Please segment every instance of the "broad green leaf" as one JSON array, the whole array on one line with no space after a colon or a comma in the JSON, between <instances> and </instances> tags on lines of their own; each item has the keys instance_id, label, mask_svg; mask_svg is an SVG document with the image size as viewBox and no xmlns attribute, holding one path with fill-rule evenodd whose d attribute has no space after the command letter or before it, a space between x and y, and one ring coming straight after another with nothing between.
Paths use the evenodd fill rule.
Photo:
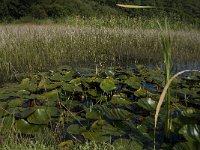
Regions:
<instances>
[{"instance_id":1,"label":"broad green leaf","mask_svg":"<svg viewBox=\"0 0 200 150\"><path fill-rule=\"evenodd\" d=\"M111 120L127 120L132 114L133 116L133 114L126 110L120 108L116 108L112 109L105 107L101 107L100 110L103 115L107 118Z\"/></svg>"},{"instance_id":2,"label":"broad green leaf","mask_svg":"<svg viewBox=\"0 0 200 150\"><path fill-rule=\"evenodd\" d=\"M125 132L124 132L118 128L115 127L107 123L108 124L103 125L101 129L101 130L107 134L107 135L116 136L121 136L125 134Z\"/></svg>"},{"instance_id":3,"label":"broad green leaf","mask_svg":"<svg viewBox=\"0 0 200 150\"><path fill-rule=\"evenodd\" d=\"M71 81L76 75L74 71L66 71L61 73L65 74L64 75L64 81Z\"/></svg>"},{"instance_id":4,"label":"broad green leaf","mask_svg":"<svg viewBox=\"0 0 200 150\"><path fill-rule=\"evenodd\" d=\"M105 79L100 83L100 87L104 92L108 93L116 89L117 87L115 84L115 80L111 78L107 78Z\"/></svg>"},{"instance_id":5,"label":"broad green leaf","mask_svg":"<svg viewBox=\"0 0 200 150\"><path fill-rule=\"evenodd\" d=\"M144 89L138 89L138 90L134 92L134 95L138 97L147 97L147 95L148 91Z\"/></svg>"},{"instance_id":6,"label":"broad green leaf","mask_svg":"<svg viewBox=\"0 0 200 150\"><path fill-rule=\"evenodd\" d=\"M7 114L6 108L7 106L7 102L0 102L0 118L1 118L5 115Z\"/></svg>"},{"instance_id":7,"label":"broad green leaf","mask_svg":"<svg viewBox=\"0 0 200 150\"><path fill-rule=\"evenodd\" d=\"M116 104L127 105L132 104L132 102L126 98L125 98L120 95L113 95L111 100L110 103L112 104Z\"/></svg>"},{"instance_id":8,"label":"broad green leaf","mask_svg":"<svg viewBox=\"0 0 200 150\"><path fill-rule=\"evenodd\" d=\"M135 76L131 76L133 77L128 78L124 83L135 89L139 89L140 87L141 86L139 81L137 77Z\"/></svg>"},{"instance_id":9,"label":"broad green leaf","mask_svg":"<svg viewBox=\"0 0 200 150\"><path fill-rule=\"evenodd\" d=\"M47 82L45 78L41 79L41 80L38 85L38 89L46 89L47 85Z\"/></svg>"},{"instance_id":10,"label":"broad green leaf","mask_svg":"<svg viewBox=\"0 0 200 150\"><path fill-rule=\"evenodd\" d=\"M40 132L42 128L42 126L41 125L37 125L29 124L26 120L22 119L18 120L17 120L15 124L15 128L21 132L21 133L28 134L36 134Z\"/></svg>"},{"instance_id":11,"label":"broad green leaf","mask_svg":"<svg viewBox=\"0 0 200 150\"><path fill-rule=\"evenodd\" d=\"M149 111L155 111L157 104L155 101L150 98L143 98L138 100L138 105L143 108Z\"/></svg>"},{"instance_id":12,"label":"broad green leaf","mask_svg":"<svg viewBox=\"0 0 200 150\"><path fill-rule=\"evenodd\" d=\"M22 105L24 102L24 100L22 99L15 99L8 102L8 104L9 107L15 107L22 106Z\"/></svg>"},{"instance_id":13,"label":"broad green leaf","mask_svg":"<svg viewBox=\"0 0 200 150\"><path fill-rule=\"evenodd\" d=\"M67 132L71 134L80 134L85 131L86 131L86 127L79 126L78 124L74 124L70 125L67 129Z\"/></svg>"},{"instance_id":14,"label":"broad green leaf","mask_svg":"<svg viewBox=\"0 0 200 150\"><path fill-rule=\"evenodd\" d=\"M43 93L40 97L41 100L57 100L58 98L58 90L57 89L49 92L47 92Z\"/></svg>"},{"instance_id":15,"label":"broad green leaf","mask_svg":"<svg viewBox=\"0 0 200 150\"><path fill-rule=\"evenodd\" d=\"M59 117L60 115L60 110L56 107L47 107L46 110L47 114L51 117Z\"/></svg>"},{"instance_id":16,"label":"broad green leaf","mask_svg":"<svg viewBox=\"0 0 200 150\"><path fill-rule=\"evenodd\" d=\"M94 110L90 111L92 112L88 111L86 113L86 119L97 120L97 119L101 119L101 114L98 112Z\"/></svg>"},{"instance_id":17,"label":"broad green leaf","mask_svg":"<svg viewBox=\"0 0 200 150\"><path fill-rule=\"evenodd\" d=\"M21 108L20 112L21 110L21 112L16 113L15 116L19 117L17 118L21 118L25 119L33 113L35 113L33 112L37 109L33 107L29 107L27 108Z\"/></svg>"},{"instance_id":18,"label":"broad green leaf","mask_svg":"<svg viewBox=\"0 0 200 150\"><path fill-rule=\"evenodd\" d=\"M200 143L198 142L180 142L176 144L173 148L173 150L199 150L200 148Z\"/></svg>"},{"instance_id":19,"label":"broad green leaf","mask_svg":"<svg viewBox=\"0 0 200 150\"><path fill-rule=\"evenodd\" d=\"M124 139L120 138L120 139L115 140L113 144L115 146L116 150L142 150L143 149L143 145L142 145L139 143L135 141L128 139Z\"/></svg>"},{"instance_id":20,"label":"broad green leaf","mask_svg":"<svg viewBox=\"0 0 200 150\"><path fill-rule=\"evenodd\" d=\"M188 125L184 125L179 131L179 133L183 135L189 142L192 141L196 141L200 142L200 125L194 124L186 124Z\"/></svg>"},{"instance_id":21,"label":"broad green leaf","mask_svg":"<svg viewBox=\"0 0 200 150\"><path fill-rule=\"evenodd\" d=\"M50 120L50 117L47 112L46 108L40 108L36 109L34 113L30 115L27 119L29 123L38 124L48 124Z\"/></svg>"},{"instance_id":22,"label":"broad green leaf","mask_svg":"<svg viewBox=\"0 0 200 150\"><path fill-rule=\"evenodd\" d=\"M98 96L97 90L91 89L90 89L87 91L91 96L96 97Z\"/></svg>"},{"instance_id":23,"label":"broad green leaf","mask_svg":"<svg viewBox=\"0 0 200 150\"><path fill-rule=\"evenodd\" d=\"M28 78L24 78L26 79L23 79L20 85L20 89L23 90L30 91L31 92L35 92L37 89L37 84L33 81Z\"/></svg>"},{"instance_id":24,"label":"broad green leaf","mask_svg":"<svg viewBox=\"0 0 200 150\"><path fill-rule=\"evenodd\" d=\"M65 81L65 80L64 76L59 73L54 73L56 74L53 74L50 78L51 81L55 81L60 82L61 81Z\"/></svg>"},{"instance_id":25,"label":"broad green leaf","mask_svg":"<svg viewBox=\"0 0 200 150\"><path fill-rule=\"evenodd\" d=\"M12 98L16 98L17 97L16 93L12 92L8 93L6 93L0 94L0 100L6 100Z\"/></svg>"},{"instance_id":26,"label":"broad green leaf","mask_svg":"<svg viewBox=\"0 0 200 150\"><path fill-rule=\"evenodd\" d=\"M106 133L102 131L96 131L92 132L88 131L89 132L83 132L82 135L83 135L85 139L93 141L99 142L103 143L101 142L107 142L111 139L110 138L109 136L104 136Z\"/></svg>"},{"instance_id":27,"label":"broad green leaf","mask_svg":"<svg viewBox=\"0 0 200 150\"><path fill-rule=\"evenodd\" d=\"M105 71L106 76L109 77L114 77L115 73L115 72L111 70L106 70L108 71Z\"/></svg>"},{"instance_id":28,"label":"broad green leaf","mask_svg":"<svg viewBox=\"0 0 200 150\"><path fill-rule=\"evenodd\" d=\"M105 120L100 119L98 120L97 120L93 123L92 124L90 128L91 130L100 129L102 128L102 126L107 124L107 121Z\"/></svg>"},{"instance_id":29,"label":"broad green leaf","mask_svg":"<svg viewBox=\"0 0 200 150\"><path fill-rule=\"evenodd\" d=\"M17 95L21 96L26 95L32 94L28 91L26 90L19 90L17 93Z\"/></svg>"},{"instance_id":30,"label":"broad green leaf","mask_svg":"<svg viewBox=\"0 0 200 150\"><path fill-rule=\"evenodd\" d=\"M82 92L82 88L79 86L72 84L65 83L62 85L62 89L66 92L72 93L75 92Z\"/></svg>"},{"instance_id":31,"label":"broad green leaf","mask_svg":"<svg viewBox=\"0 0 200 150\"><path fill-rule=\"evenodd\" d=\"M197 113L196 109L195 109L191 107L185 109L181 112L183 116L187 117L191 117L195 114Z\"/></svg>"},{"instance_id":32,"label":"broad green leaf","mask_svg":"<svg viewBox=\"0 0 200 150\"><path fill-rule=\"evenodd\" d=\"M81 78L75 78L77 79L73 79L68 83L73 84L77 86L78 86L82 84L82 82Z\"/></svg>"},{"instance_id":33,"label":"broad green leaf","mask_svg":"<svg viewBox=\"0 0 200 150\"><path fill-rule=\"evenodd\" d=\"M10 129L9 130L14 126L15 119L13 115L9 115L9 116L4 117L0 119L0 121L1 131L6 130Z\"/></svg>"},{"instance_id":34,"label":"broad green leaf","mask_svg":"<svg viewBox=\"0 0 200 150\"><path fill-rule=\"evenodd\" d=\"M8 105L8 103L6 102L1 102L0 100L0 108L4 108L5 109Z\"/></svg>"}]
</instances>

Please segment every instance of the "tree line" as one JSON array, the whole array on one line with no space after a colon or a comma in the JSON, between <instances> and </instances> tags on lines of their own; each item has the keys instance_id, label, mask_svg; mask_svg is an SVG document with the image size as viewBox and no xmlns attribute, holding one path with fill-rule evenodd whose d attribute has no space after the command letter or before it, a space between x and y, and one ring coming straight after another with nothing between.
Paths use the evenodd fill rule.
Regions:
<instances>
[{"instance_id":1,"label":"tree line","mask_svg":"<svg viewBox=\"0 0 200 150\"><path fill-rule=\"evenodd\" d=\"M113 15L111 16L127 15L132 17L136 16L151 17L161 17L165 16L177 19L189 21L193 21L200 20L200 0L0 0L0 20L14 19L18 19L29 16L37 19L54 18L58 18L76 15L77 16L91 17L92 16L108 16ZM123 9L116 6L117 3L129 4L144 5L149 5L156 6L156 9L141 10L129 9Z\"/></svg>"}]
</instances>

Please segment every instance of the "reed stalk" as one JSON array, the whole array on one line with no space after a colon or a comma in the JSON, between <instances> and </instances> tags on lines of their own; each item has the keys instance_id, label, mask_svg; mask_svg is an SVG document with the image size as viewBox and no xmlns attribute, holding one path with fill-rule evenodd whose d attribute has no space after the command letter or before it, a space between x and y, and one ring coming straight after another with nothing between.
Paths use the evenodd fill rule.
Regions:
<instances>
[{"instance_id":1,"label":"reed stalk","mask_svg":"<svg viewBox=\"0 0 200 150\"><path fill-rule=\"evenodd\" d=\"M165 72L165 84L167 84L169 82L171 75L170 76L171 72L170 74L171 68L171 45L172 41L171 40L171 36L169 32L167 20L165 22L165 29L163 29L161 25L158 23L160 27L160 28L163 32L161 36L161 40L163 48L164 56ZM165 127L165 134L166 138L169 138L170 134L171 126L171 117L170 100L171 98L170 89L168 89L167 92L165 103L166 118Z\"/></svg>"}]
</instances>

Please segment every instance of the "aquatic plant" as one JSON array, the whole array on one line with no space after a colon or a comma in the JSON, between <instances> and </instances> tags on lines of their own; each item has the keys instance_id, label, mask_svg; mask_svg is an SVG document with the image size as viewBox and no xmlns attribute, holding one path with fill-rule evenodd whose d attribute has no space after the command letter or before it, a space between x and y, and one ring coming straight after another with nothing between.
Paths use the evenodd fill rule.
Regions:
<instances>
[{"instance_id":1,"label":"aquatic plant","mask_svg":"<svg viewBox=\"0 0 200 150\"><path fill-rule=\"evenodd\" d=\"M172 71L171 64L171 37L169 33L166 35L161 35L161 40L164 52L164 56L165 72L165 82L166 86L165 86L163 91L160 97L156 110L155 118L154 133L154 149L156 149L156 131L158 116L162 104L166 94L165 109L166 114L165 121L165 135L169 141L170 139L170 135L172 131L172 126L171 99L171 95L169 87L173 79L174 79L178 76L186 72L192 71L190 70L188 70L182 71L176 74L171 78L171 69ZM178 144L173 148L177 149L181 148L181 147L186 149L188 148L190 149L196 146L192 146L194 145L190 143L185 143L183 144ZM118 4L118 6L128 8L154 8L150 6L142 6L128 5L124 5ZM191 132L194 129L194 132L198 132L197 134L199 134L199 129L198 127L195 127L195 129L192 126ZM167 21L165 24L165 32L167 32L169 31ZM186 131L185 131L184 135L186 134L190 134L194 137L196 133L192 134L192 133ZM158 21L158 23L159 25L161 30L163 30L162 27ZM195 145L197 145L198 142L198 140L194 141L197 142ZM193 71L195 71L200 72L200 71L196 70L192 70ZM190 142L187 137L185 138Z\"/></svg>"}]
</instances>

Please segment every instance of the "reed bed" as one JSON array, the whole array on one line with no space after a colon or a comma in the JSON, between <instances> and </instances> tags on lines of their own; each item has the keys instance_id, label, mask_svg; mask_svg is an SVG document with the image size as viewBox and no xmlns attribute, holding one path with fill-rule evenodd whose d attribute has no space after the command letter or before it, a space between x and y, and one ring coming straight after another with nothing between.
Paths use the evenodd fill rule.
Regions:
<instances>
[{"instance_id":1,"label":"reed bed","mask_svg":"<svg viewBox=\"0 0 200 150\"><path fill-rule=\"evenodd\" d=\"M105 27L114 28L118 27L119 28L125 28L150 29L157 29L158 27L157 21L159 20L160 24L164 25L165 23L166 18L169 22L170 27L174 30L184 30L186 31L191 30L195 30L193 29L199 30L199 26L200 27L198 22L191 23L187 22L183 22L180 18L173 18L159 17L161 18L155 17L150 17L152 18L146 17L137 17L113 16L107 17L109 16L97 17L91 17L71 16L67 16L69 17L54 19L48 19L40 20L29 17L24 17L18 20L14 20L9 23L16 24L22 24L27 23L47 25L52 24L67 24L73 26L86 26L98 28Z\"/></svg>"},{"instance_id":2,"label":"reed bed","mask_svg":"<svg viewBox=\"0 0 200 150\"><path fill-rule=\"evenodd\" d=\"M148 65L159 65L163 64L163 55L160 37L160 33L159 29L126 28L119 27L113 28L103 27L99 28L88 26L73 26L62 24L38 25L26 24L20 25L0 25L0 82L3 82L15 79L18 74L25 73L32 73L40 71L44 71L63 65L70 65L78 67L93 67L97 64L103 63L107 66L114 66L118 65L123 66L130 66L136 63L140 63ZM184 31L178 31L170 30L173 40L172 47L173 62L177 64L181 64L183 63L191 65L198 65L200 62L200 32L196 30L191 30L190 32Z\"/></svg>"}]
</instances>

